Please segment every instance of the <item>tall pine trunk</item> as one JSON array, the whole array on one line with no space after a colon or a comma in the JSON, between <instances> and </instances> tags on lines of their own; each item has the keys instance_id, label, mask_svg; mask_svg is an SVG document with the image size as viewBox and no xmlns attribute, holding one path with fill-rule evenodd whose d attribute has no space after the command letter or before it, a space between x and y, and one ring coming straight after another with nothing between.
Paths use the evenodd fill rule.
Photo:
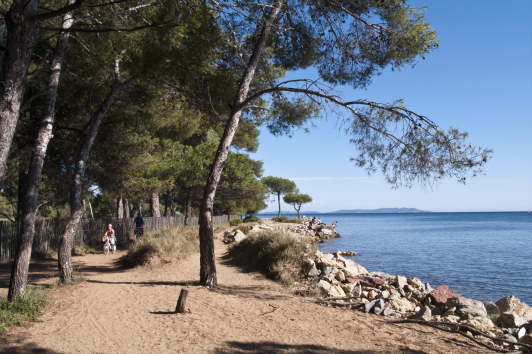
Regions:
<instances>
[{"instance_id":1,"label":"tall pine trunk","mask_svg":"<svg viewBox=\"0 0 532 354\"><path fill-rule=\"evenodd\" d=\"M280 197L281 199L281 193L278 193L278 216L280 219L281 215L281 202Z\"/></svg>"},{"instance_id":2,"label":"tall pine trunk","mask_svg":"<svg viewBox=\"0 0 532 354\"><path fill-rule=\"evenodd\" d=\"M0 190L3 186L7 167L6 165L12 141L19 116L26 85L26 75L28 70L36 28L36 24L30 20L36 15L39 1L37 0L14 0L11 5L9 10L5 16L5 32L7 33L5 49L2 62L2 68L0 72Z\"/></svg>"},{"instance_id":3,"label":"tall pine trunk","mask_svg":"<svg viewBox=\"0 0 532 354\"><path fill-rule=\"evenodd\" d=\"M130 208L129 203L127 198L124 198L124 218L129 219L130 217Z\"/></svg>"},{"instance_id":4,"label":"tall pine trunk","mask_svg":"<svg viewBox=\"0 0 532 354\"><path fill-rule=\"evenodd\" d=\"M115 59L115 72L116 78L111 91L92 117L89 129L83 140L79 156L76 164L70 192L70 198L71 214L61 238L58 256L58 264L60 281L64 283L72 282L73 276L73 272L71 260L72 247L75 233L81 219L82 211L81 199L82 183L85 174L87 162L89 158L90 151L98 133L101 122L109 110L112 103L121 89L133 81L133 79L128 80L125 84L121 82L119 71L119 64L124 51Z\"/></svg>"},{"instance_id":5,"label":"tall pine trunk","mask_svg":"<svg viewBox=\"0 0 532 354\"><path fill-rule=\"evenodd\" d=\"M64 54L67 45L69 34L68 32L64 32L59 35L55 49L51 65L51 72L48 79L47 92L41 114L37 138L33 149L23 195L20 201L21 205L21 219L17 249L13 265L8 295L8 301L14 301L24 296L26 288L33 238L34 236L38 189L48 144L52 136L52 132L54 121L55 105L57 92ZM63 17L62 29L67 29L71 27L74 21L70 12Z\"/></svg>"},{"instance_id":6,"label":"tall pine trunk","mask_svg":"<svg viewBox=\"0 0 532 354\"><path fill-rule=\"evenodd\" d=\"M122 197L118 197L120 198L117 198L117 219L122 219L124 215L124 208L123 201Z\"/></svg>"},{"instance_id":7,"label":"tall pine trunk","mask_svg":"<svg viewBox=\"0 0 532 354\"><path fill-rule=\"evenodd\" d=\"M216 191L224 166L227 161L228 153L244 107L241 106L247 96L253 78L269 36L273 24L285 0L276 0L273 5L267 18L265 18L258 40L254 47L253 51L234 100L232 109L217 151L209 177L207 181L200 210L199 220L200 256L200 285L212 288L217 286L217 281L214 250L213 233L213 226L212 222L214 198Z\"/></svg>"},{"instance_id":8,"label":"tall pine trunk","mask_svg":"<svg viewBox=\"0 0 532 354\"><path fill-rule=\"evenodd\" d=\"M152 217L160 218L161 216L159 205L159 195L158 191L153 191L155 192L152 192L150 200L150 208Z\"/></svg>"},{"instance_id":9,"label":"tall pine trunk","mask_svg":"<svg viewBox=\"0 0 532 354\"><path fill-rule=\"evenodd\" d=\"M186 204L185 211L184 225L186 226L189 224L189 220L191 216L191 212L192 208L191 206L192 202L192 193L189 192L187 195L187 200Z\"/></svg>"}]
</instances>

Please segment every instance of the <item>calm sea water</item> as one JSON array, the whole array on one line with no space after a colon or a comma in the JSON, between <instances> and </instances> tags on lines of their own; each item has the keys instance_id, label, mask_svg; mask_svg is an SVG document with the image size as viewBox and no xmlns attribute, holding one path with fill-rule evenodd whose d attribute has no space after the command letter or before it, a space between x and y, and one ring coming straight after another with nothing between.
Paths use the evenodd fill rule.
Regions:
<instances>
[{"instance_id":1,"label":"calm sea water","mask_svg":"<svg viewBox=\"0 0 532 354\"><path fill-rule=\"evenodd\" d=\"M351 259L372 271L381 271L394 275L403 275L407 277L417 277L435 287L446 284L452 289L467 297L483 301L496 301L507 295L513 295L532 306L532 213L439 213L417 214L321 214L315 215L328 225L338 220L337 230L343 237L318 245L322 251L328 252L353 250L359 254ZM258 216L271 218L274 214L264 214Z\"/></svg>"}]
</instances>

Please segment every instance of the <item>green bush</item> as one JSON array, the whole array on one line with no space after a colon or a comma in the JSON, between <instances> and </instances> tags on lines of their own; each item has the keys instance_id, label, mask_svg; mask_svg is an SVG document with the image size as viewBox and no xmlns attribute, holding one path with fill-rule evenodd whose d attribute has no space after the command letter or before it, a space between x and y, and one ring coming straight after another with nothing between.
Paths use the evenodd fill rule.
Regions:
<instances>
[{"instance_id":1,"label":"green bush","mask_svg":"<svg viewBox=\"0 0 532 354\"><path fill-rule=\"evenodd\" d=\"M305 277L305 270L306 266L303 260L303 253L316 252L316 245L311 245L305 240L299 240L280 231L276 230L270 230L251 235L238 243L231 244L226 258L233 264L247 268L251 270L257 270L267 275L273 279L278 280L287 285L292 285L295 281L299 281Z\"/></svg>"},{"instance_id":2,"label":"green bush","mask_svg":"<svg viewBox=\"0 0 532 354\"><path fill-rule=\"evenodd\" d=\"M8 327L13 326L22 326L29 321L36 321L37 318L41 313L42 308L46 306L49 302L49 301L42 287L31 287L27 286L25 297L14 302L10 302L5 299L0 300L0 334L3 334L7 332Z\"/></svg>"},{"instance_id":3,"label":"green bush","mask_svg":"<svg viewBox=\"0 0 532 354\"><path fill-rule=\"evenodd\" d=\"M246 217L244 220L245 223L250 223L255 222L261 224L263 223L263 221L260 217L254 216L250 217Z\"/></svg>"},{"instance_id":4,"label":"green bush","mask_svg":"<svg viewBox=\"0 0 532 354\"><path fill-rule=\"evenodd\" d=\"M276 222L287 223L296 223L300 224L301 222L299 219L295 218L289 218L285 216L280 216L282 217L273 217L272 220Z\"/></svg>"},{"instance_id":5,"label":"green bush","mask_svg":"<svg viewBox=\"0 0 532 354\"><path fill-rule=\"evenodd\" d=\"M243 220L241 219L231 219L229 222L230 226L237 226L243 223Z\"/></svg>"},{"instance_id":6,"label":"green bush","mask_svg":"<svg viewBox=\"0 0 532 354\"><path fill-rule=\"evenodd\" d=\"M194 252L199 252L198 226L188 226L183 228L169 228L146 234L130 243L128 247L128 253L119 260L121 264L128 267L143 266L157 263L161 261L167 263L182 259Z\"/></svg>"},{"instance_id":7,"label":"green bush","mask_svg":"<svg viewBox=\"0 0 532 354\"><path fill-rule=\"evenodd\" d=\"M248 235L250 230L246 227L244 226L240 226L234 229L236 232L236 230L240 230L240 231L245 234L243 235Z\"/></svg>"}]
</instances>

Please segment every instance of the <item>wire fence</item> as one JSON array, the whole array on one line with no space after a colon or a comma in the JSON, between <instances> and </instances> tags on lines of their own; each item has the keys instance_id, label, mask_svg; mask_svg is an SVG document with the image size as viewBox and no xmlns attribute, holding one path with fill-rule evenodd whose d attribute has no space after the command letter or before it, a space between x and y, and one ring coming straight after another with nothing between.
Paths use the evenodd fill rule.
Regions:
<instances>
[{"instance_id":1,"label":"wire fence","mask_svg":"<svg viewBox=\"0 0 532 354\"><path fill-rule=\"evenodd\" d=\"M74 247L85 245L96 245L101 243L102 237L107 229L107 224L112 224L118 242L125 242L135 238L134 231L134 224L133 219L126 219L108 218L106 219L83 219L77 229L74 240ZM53 251L58 251L61 237L68 220L41 219L35 222L35 231L32 248L32 251L44 252ZM0 221L0 260L13 259L15 255L17 244L17 227L16 223L5 221ZM178 228L184 226L184 217L162 217L158 218L150 217L145 217L145 232L149 232L172 227ZM229 223L229 220L241 217L237 215L223 215L221 216L213 216L212 221L214 227ZM198 225L199 217L189 217L189 225Z\"/></svg>"}]
</instances>

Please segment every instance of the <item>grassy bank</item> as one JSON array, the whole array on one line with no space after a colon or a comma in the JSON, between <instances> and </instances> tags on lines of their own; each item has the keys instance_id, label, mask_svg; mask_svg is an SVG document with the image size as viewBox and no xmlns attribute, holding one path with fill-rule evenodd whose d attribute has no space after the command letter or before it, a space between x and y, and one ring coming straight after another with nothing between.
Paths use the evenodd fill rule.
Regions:
<instances>
[{"instance_id":1,"label":"grassy bank","mask_svg":"<svg viewBox=\"0 0 532 354\"><path fill-rule=\"evenodd\" d=\"M195 252L199 252L199 241L198 234L199 230L198 226L189 226L182 228L171 228L160 230L146 234L128 244L128 253L119 261L125 266L131 267L153 265L160 263L166 263L176 261L184 258L191 253Z\"/></svg>"},{"instance_id":2,"label":"grassy bank","mask_svg":"<svg viewBox=\"0 0 532 354\"><path fill-rule=\"evenodd\" d=\"M252 270L257 270L267 275L272 279L281 281L284 284L290 286L295 282L301 281L305 275L304 273L306 265L304 261L304 255L310 253L315 252L316 246L311 244L305 240L298 240L278 230L263 231L255 235L251 235L242 241L238 243L231 244L226 259L231 263Z\"/></svg>"},{"instance_id":3,"label":"grassy bank","mask_svg":"<svg viewBox=\"0 0 532 354\"><path fill-rule=\"evenodd\" d=\"M38 316L40 315L43 308L50 303L48 298L42 287L35 287L27 286L25 297L15 302L10 302L3 298L0 302L0 336L6 333L9 327L14 326L22 326L27 322L36 321Z\"/></svg>"}]
</instances>

